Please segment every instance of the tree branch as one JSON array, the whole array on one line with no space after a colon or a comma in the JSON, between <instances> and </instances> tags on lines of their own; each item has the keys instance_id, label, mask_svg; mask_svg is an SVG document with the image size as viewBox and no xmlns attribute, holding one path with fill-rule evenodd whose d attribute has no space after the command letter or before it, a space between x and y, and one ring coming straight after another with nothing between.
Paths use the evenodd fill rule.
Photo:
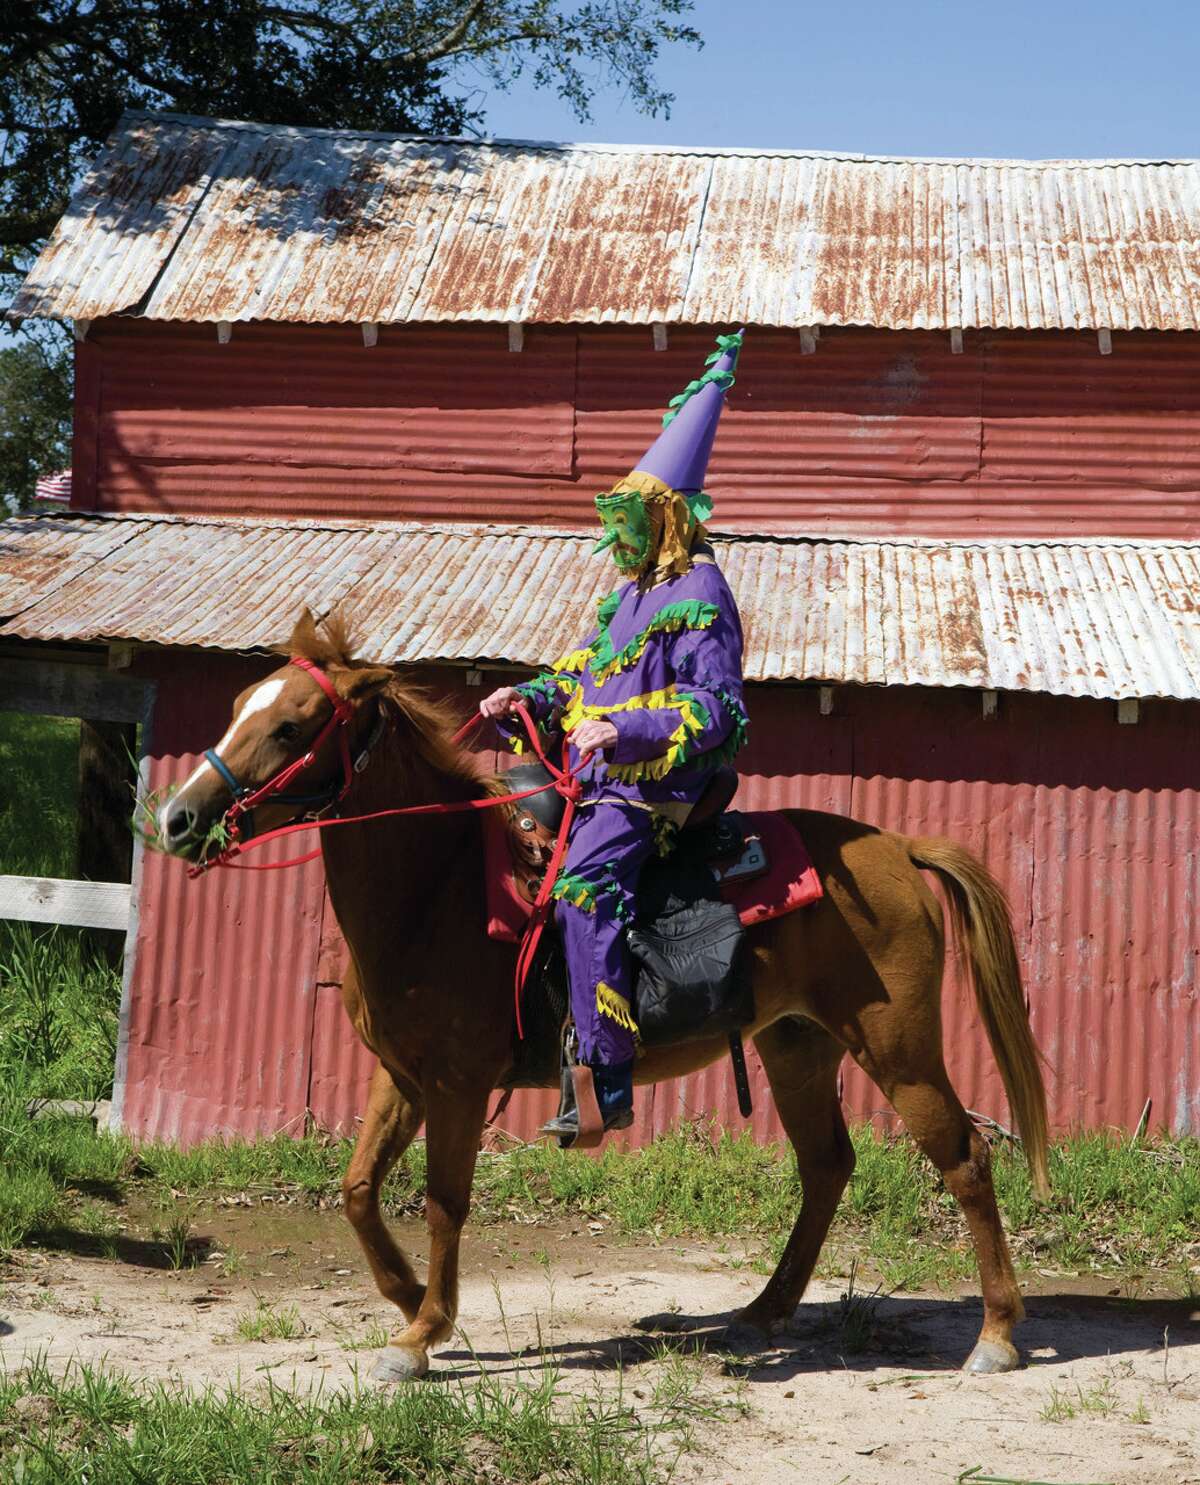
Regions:
<instances>
[{"instance_id":1,"label":"tree branch","mask_svg":"<svg viewBox=\"0 0 1200 1485\"><path fill-rule=\"evenodd\" d=\"M391 65L405 64L432 63L455 53L473 25L485 8L486 0L471 0L458 20L437 40L425 47L415 48L396 54L388 60Z\"/></svg>"}]
</instances>

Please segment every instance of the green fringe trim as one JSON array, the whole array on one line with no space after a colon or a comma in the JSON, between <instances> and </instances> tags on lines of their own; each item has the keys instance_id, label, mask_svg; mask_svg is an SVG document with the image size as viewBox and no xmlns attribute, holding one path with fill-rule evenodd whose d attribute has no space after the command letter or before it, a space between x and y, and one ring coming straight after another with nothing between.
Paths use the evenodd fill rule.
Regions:
<instances>
[{"instance_id":1,"label":"green fringe trim","mask_svg":"<svg viewBox=\"0 0 1200 1485\"><path fill-rule=\"evenodd\" d=\"M554 671L543 673L518 685L516 689L531 699L538 696L554 705L561 706L578 684L573 676L558 674L559 666ZM508 737L508 746L515 755L522 756L530 750L528 740L518 732ZM543 752L551 740L544 724L538 723L539 737L543 744Z\"/></svg>"},{"instance_id":2,"label":"green fringe trim","mask_svg":"<svg viewBox=\"0 0 1200 1485\"><path fill-rule=\"evenodd\" d=\"M664 815L652 813L651 818L656 853L660 859L666 859L671 855L677 842L679 827L675 821Z\"/></svg>"},{"instance_id":3,"label":"green fringe trim","mask_svg":"<svg viewBox=\"0 0 1200 1485\"><path fill-rule=\"evenodd\" d=\"M600 1014L605 1015L637 1036L639 1029L632 1016L630 1002L602 980L596 987L596 1008Z\"/></svg>"},{"instance_id":4,"label":"green fringe trim","mask_svg":"<svg viewBox=\"0 0 1200 1485\"><path fill-rule=\"evenodd\" d=\"M566 901L581 910L593 913L596 911L596 886L580 876L572 874L561 873L555 882L551 895L553 899Z\"/></svg>"},{"instance_id":5,"label":"green fringe trim","mask_svg":"<svg viewBox=\"0 0 1200 1485\"><path fill-rule=\"evenodd\" d=\"M606 613L606 608L616 595L612 595L601 604L598 615L600 631L587 660L588 667L597 685L602 685L607 679L634 664L641 658L650 639L657 633L676 632L686 629L705 629L711 626L720 613L715 605L698 599L685 600L665 606L657 612L649 624L618 652L613 646L608 626L617 604Z\"/></svg>"}]
</instances>

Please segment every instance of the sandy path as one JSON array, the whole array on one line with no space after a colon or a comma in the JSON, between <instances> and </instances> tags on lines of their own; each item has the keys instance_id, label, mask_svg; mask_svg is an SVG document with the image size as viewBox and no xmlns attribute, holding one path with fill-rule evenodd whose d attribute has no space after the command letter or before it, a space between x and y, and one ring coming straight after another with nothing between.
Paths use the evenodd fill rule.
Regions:
<instances>
[{"instance_id":1,"label":"sandy path","mask_svg":"<svg viewBox=\"0 0 1200 1485\"><path fill-rule=\"evenodd\" d=\"M1190 1304L1059 1292L1033 1296L1018 1337L1027 1366L1003 1378L966 1378L956 1370L979 1329L979 1302L974 1296L903 1295L880 1302L862 1348L849 1354L838 1323L840 1284L816 1283L787 1335L762 1350L731 1349L721 1326L762 1284L737 1255L706 1244L628 1244L582 1226L522 1226L477 1229L466 1244L459 1335L436 1355L433 1373L519 1375L539 1366L538 1345L558 1363L567 1386L617 1386L645 1390L661 1363L647 1354L663 1344L696 1352L701 1390L711 1398L745 1402L748 1415L700 1428L704 1452L684 1465L683 1478L718 1485L934 1485L949 1484L970 1467L1019 1480L1152 1485L1200 1485L1200 1309ZM72 1357L109 1362L136 1376L250 1386L272 1379L301 1386L341 1384L370 1369L371 1351L348 1349L395 1313L370 1290L348 1232L336 1213L218 1212L207 1225L217 1251L242 1255L232 1264L215 1256L179 1274L149 1266L149 1244L126 1244L122 1261L61 1254L29 1254L0 1274L0 1360L11 1368L38 1351L60 1366ZM297 1309L305 1334L288 1340L250 1341L238 1335L236 1322L262 1302ZM405 1222L403 1239L419 1252L424 1248L419 1224ZM1054 1422L1042 1416L1058 1396L1064 1417Z\"/></svg>"}]
</instances>

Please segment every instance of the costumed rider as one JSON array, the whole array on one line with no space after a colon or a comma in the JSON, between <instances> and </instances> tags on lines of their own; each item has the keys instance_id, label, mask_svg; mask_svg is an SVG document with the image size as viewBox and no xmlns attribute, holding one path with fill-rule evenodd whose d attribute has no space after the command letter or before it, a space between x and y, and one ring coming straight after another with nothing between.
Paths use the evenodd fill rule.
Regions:
<instances>
[{"instance_id":1,"label":"costumed rider","mask_svg":"<svg viewBox=\"0 0 1200 1485\"><path fill-rule=\"evenodd\" d=\"M626 940L642 866L655 854L665 856L717 767L729 761L744 741L747 722L742 699L742 631L736 604L708 545L703 524L713 506L702 490L709 454L745 332L721 336L704 372L669 404L662 432L633 472L595 500L604 533L594 552L608 552L626 581L599 603L596 628L582 646L530 682L497 690L480 704L519 752L529 746L513 708L522 701L540 728L544 747L566 734L583 789L562 870L553 889L566 958L579 1062L589 1064L605 1129L624 1129L632 1122L633 1072L637 1033L633 1005L635 970ZM579 1131L578 1110L569 1106L543 1128L566 1144Z\"/></svg>"}]
</instances>

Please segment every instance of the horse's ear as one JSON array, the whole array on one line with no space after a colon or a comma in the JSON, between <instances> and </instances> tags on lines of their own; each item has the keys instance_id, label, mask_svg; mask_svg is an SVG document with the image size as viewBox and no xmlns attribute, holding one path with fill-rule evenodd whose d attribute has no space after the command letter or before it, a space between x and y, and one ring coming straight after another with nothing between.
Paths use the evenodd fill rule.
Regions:
<instances>
[{"instance_id":1,"label":"horse's ear","mask_svg":"<svg viewBox=\"0 0 1200 1485\"><path fill-rule=\"evenodd\" d=\"M358 703L378 694L395 678L392 669L385 667L365 666L333 672L330 677L339 695L347 701Z\"/></svg>"},{"instance_id":2,"label":"horse's ear","mask_svg":"<svg viewBox=\"0 0 1200 1485\"><path fill-rule=\"evenodd\" d=\"M322 649L320 637L317 631L317 621L309 608L305 606L294 624L290 637L283 645L278 647L279 653L295 656L314 657Z\"/></svg>"}]
</instances>

